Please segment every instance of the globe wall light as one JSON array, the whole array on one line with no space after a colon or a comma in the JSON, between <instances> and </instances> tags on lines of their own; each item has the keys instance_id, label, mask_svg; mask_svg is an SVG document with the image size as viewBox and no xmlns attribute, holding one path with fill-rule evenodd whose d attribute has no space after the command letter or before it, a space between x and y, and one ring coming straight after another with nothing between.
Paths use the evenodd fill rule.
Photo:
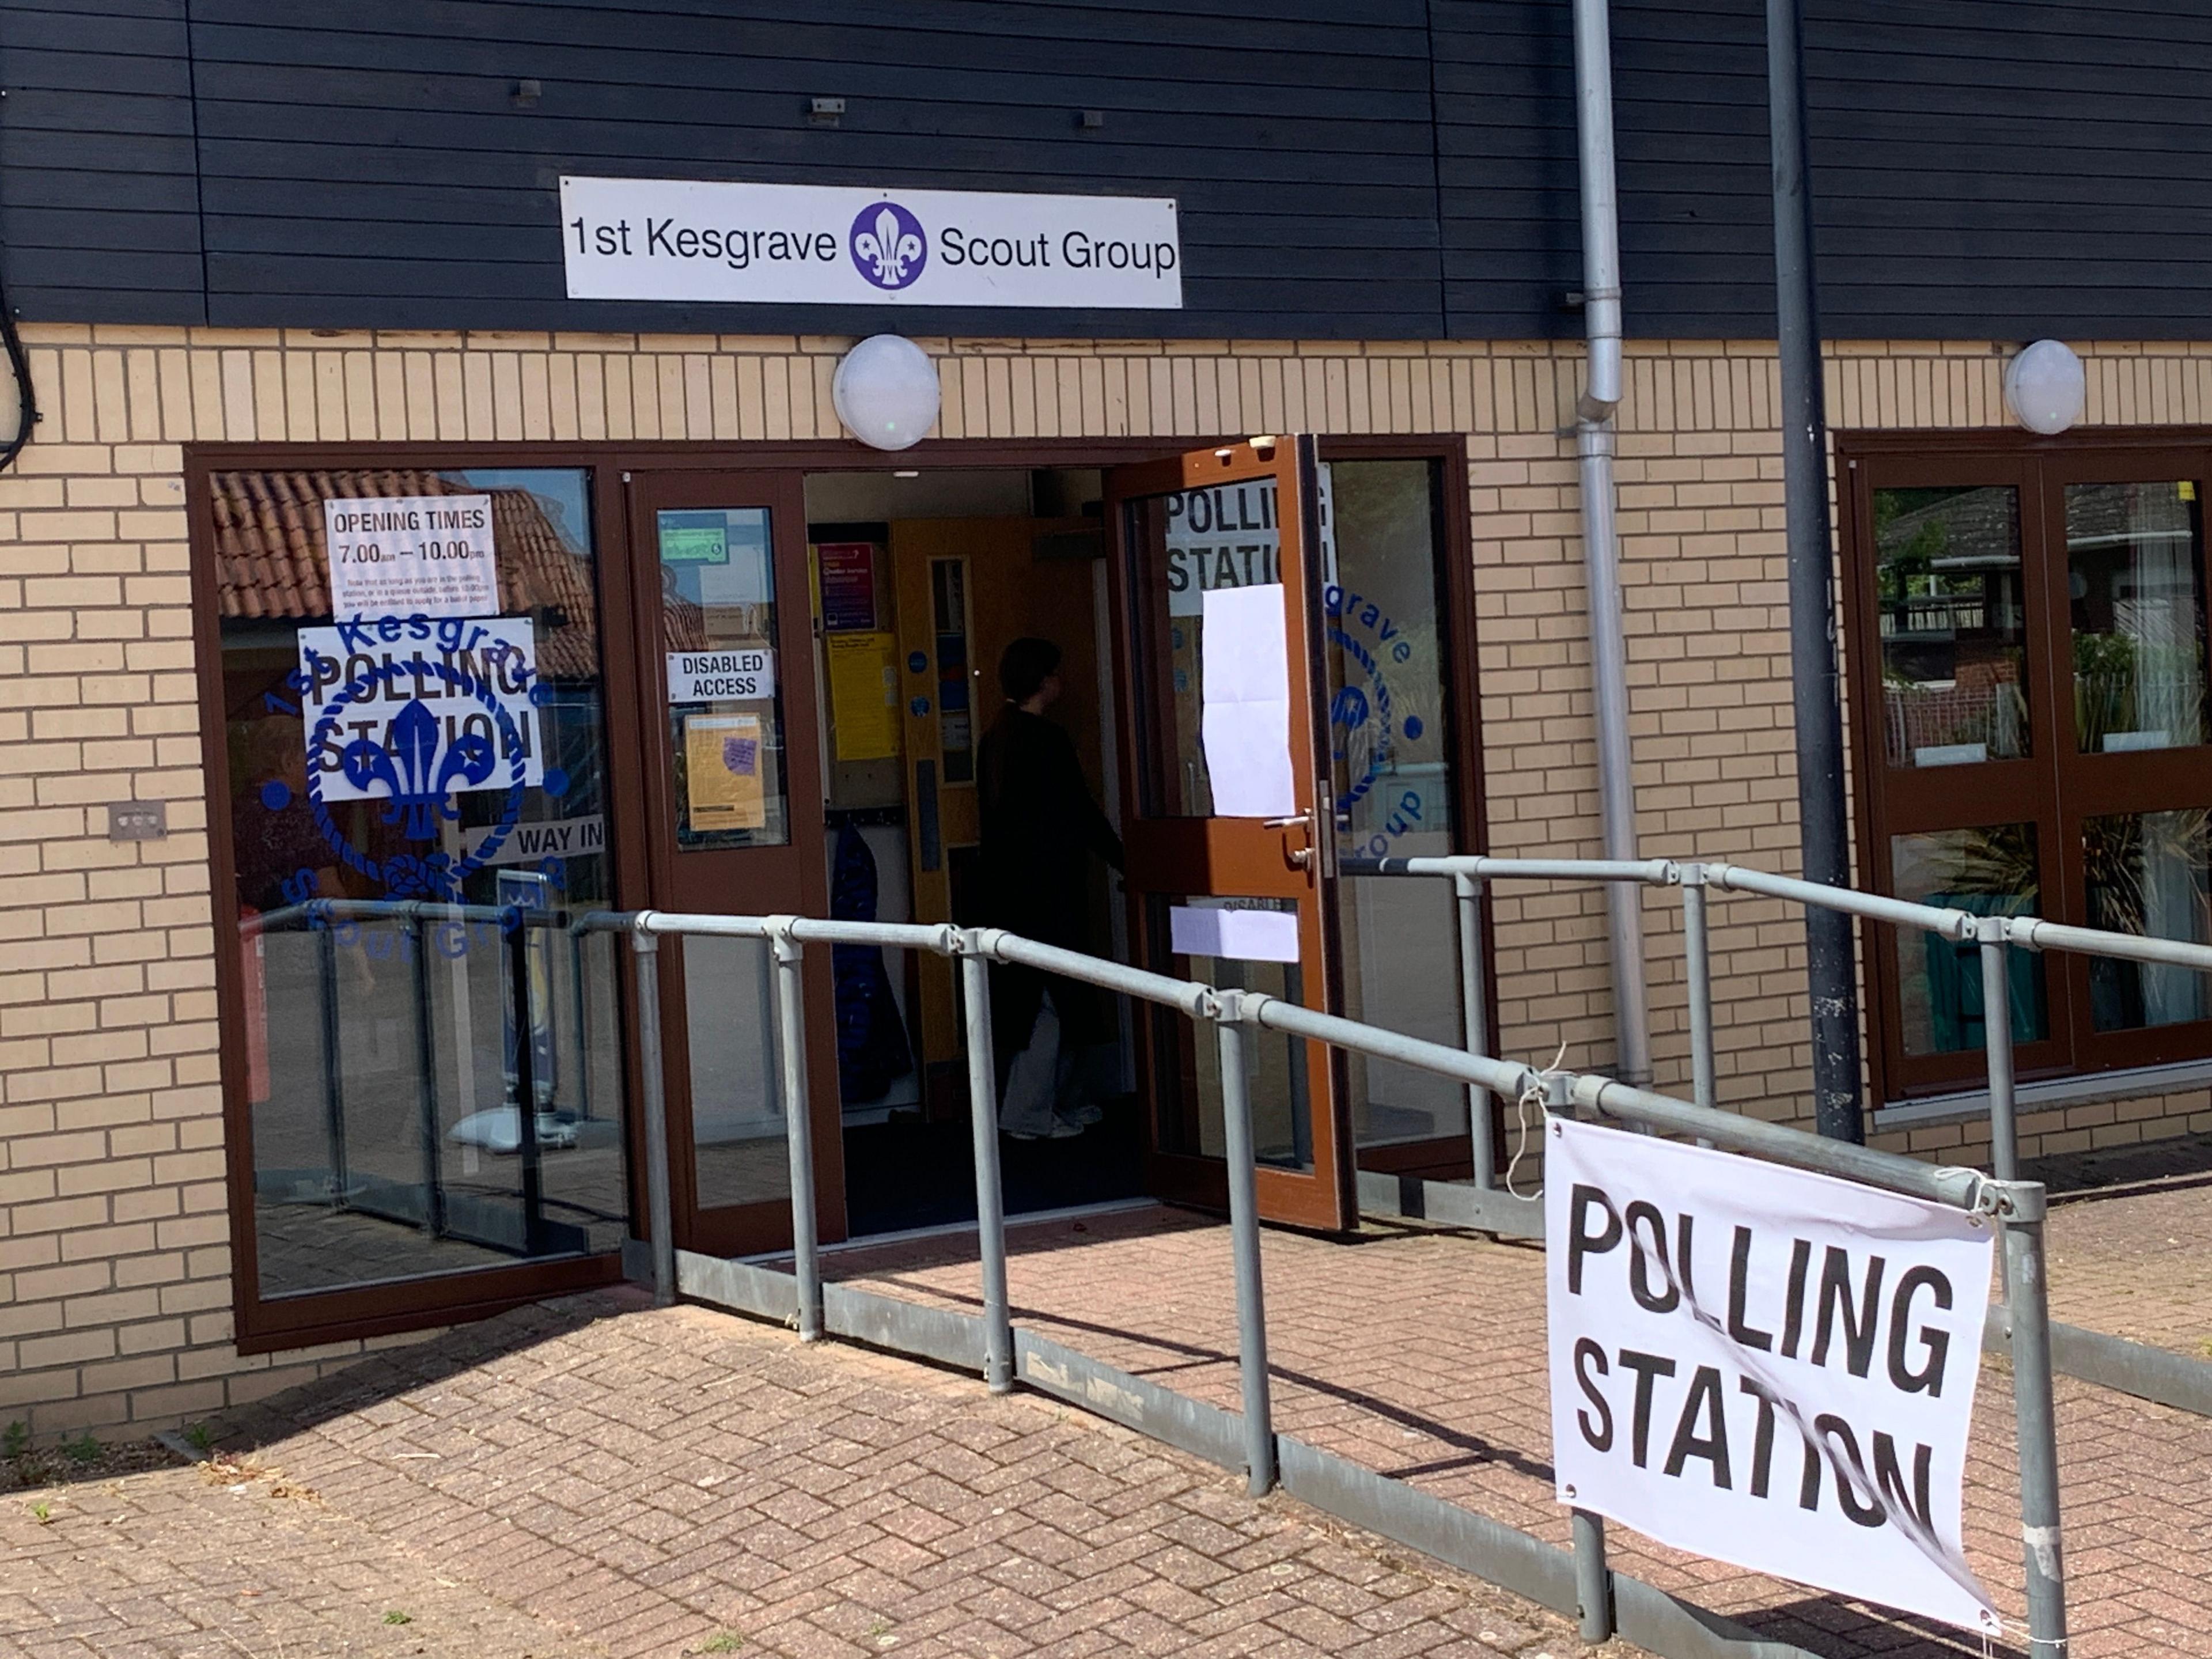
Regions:
<instances>
[{"instance_id":1,"label":"globe wall light","mask_svg":"<svg viewBox=\"0 0 2212 1659\"><path fill-rule=\"evenodd\" d=\"M864 339L850 349L837 367L833 383L833 404L842 422L860 441L884 451L901 451L919 441L937 420L940 404L939 384L934 363L921 349L902 337L884 333Z\"/></svg>"},{"instance_id":2,"label":"globe wall light","mask_svg":"<svg viewBox=\"0 0 2212 1659\"><path fill-rule=\"evenodd\" d=\"M2082 362L2074 351L2060 341L2044 339L2029 344L2008 363L2002 380L2005 404L2023 426L2036 433L2047 435L2065 432L2081 418L2086 402L2086 374Z\"/></svg>"}]
</instances>

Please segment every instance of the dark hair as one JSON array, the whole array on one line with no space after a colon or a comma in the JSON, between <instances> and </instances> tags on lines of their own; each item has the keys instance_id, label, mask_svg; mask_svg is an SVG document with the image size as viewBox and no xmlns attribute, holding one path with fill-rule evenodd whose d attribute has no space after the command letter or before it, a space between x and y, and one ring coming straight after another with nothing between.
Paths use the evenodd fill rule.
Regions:
<instances>
[{"instance_id":1,"label":"dark hair","mask_svg":"<svg viewBox=\"0 0 2212 1659\"><path fill-rule=\"evenodd\" d=\"M1000 685L1006 700L1019 704L1036 693L1045 678L1055 672L1063 656L1059 647L1048 641L1033 637L1020 637L1009 643L1001 657L998 672Z\"/></svg>"}]
</instances>

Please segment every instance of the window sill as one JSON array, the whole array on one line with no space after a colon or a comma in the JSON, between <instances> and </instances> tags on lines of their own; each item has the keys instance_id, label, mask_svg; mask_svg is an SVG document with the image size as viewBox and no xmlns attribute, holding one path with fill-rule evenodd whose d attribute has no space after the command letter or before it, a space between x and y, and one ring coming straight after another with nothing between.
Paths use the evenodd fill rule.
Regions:
<instances>
[{"instance_id":1,"label":"window sill","mask_svg":"<svg viewBox=\"0 0 2212 1659\"><path fill-rule=\"evenodd\" d=\"M2212 1058L2201 1058L2165 1065L2045 1079L2017 1085L2015 1091L2015 1114L2022 1118L2033 1113L2111 1101L2139 1099L2175 1091L2212 1085ZM1880 1131L1987 1118L1990 1100L1986 1088L1885 1104L1874 1112L1869 1128Z\"/></svg>"}]
</instances>

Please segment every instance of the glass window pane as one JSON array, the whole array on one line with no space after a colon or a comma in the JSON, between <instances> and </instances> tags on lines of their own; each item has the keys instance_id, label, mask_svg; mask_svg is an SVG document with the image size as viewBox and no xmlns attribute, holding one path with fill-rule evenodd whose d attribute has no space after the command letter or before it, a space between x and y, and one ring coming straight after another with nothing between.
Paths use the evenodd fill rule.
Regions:
<instances>
[{"instance_id":1,"label":"glass window pane","mask_svg":"<svg viewBox=\"0 0 2212 1659\"><path fill-rule=\"evenodd\" d=\"M2121 752L2196 745L2205 740L2206 623L2202 578L2201 525L2196 484L2185 482L2069 484L2064 490L2077 740L2081 752Z\"/></svg>"},{"instance_id":2,"label":"glass window pane","mask_svg":"<svg viewBox=\"0 0 2212 1659\"><path fill-rule=\"evenodd\" d=\"M1338 920L1346 974L1346 1015L1455 1048L1463 1042L1456 916L1431 881L1352 874L1354 860L1449 854L1453 848L1449 705L1440 618L1447 612L1430 459L1341 460L1322 466L1324 586L1321 597L1339 848L1347 869L1338 886ZM1347 1058L1355 1142L1364 1147L1466 1133L1466 1091L1434 1073L1354 1054Z\"/></svg>"},{"instance_id":3,"label":"glass window pane","mask_svg":"<svg viewBox=\"0 0 2212 1659\"><path fill-rule=\"evenodd\" d=\"M2085 823L2084 848L2089 926L2097 929L2200 944L2212 943L2212 811L2195 808L2091 818ZM2142 964L2094 956L2088 959L2091 1007L2095 1030L2112 1030L2166 1025L2212 1018L2212 979L2179 966Z\"/></svg>"},{"instance_id":4,"label":"glass window pane","mask_svg":"<svg viewBox=\"0 0 2212 1659\"><path fill-rule=\"evenodd\" d=\"M1980 915L2019 915L2036 912L2040 896L2035 830L2032 824L2016 823L1893 837L1893 891L1901 899ZM1920 1055L1980 1049L1985 1046L1983 986L1978 944L1955 943L1911 928L1895 928L1905 1054ZM2039 1040L2048 1035L2042 958L2026 951L2008 951L2010 1018L2015 1042Z\"/></svg>"},{"instance_id":5,"label":"glass window pane","mask_svg":"<svg viewBox=\"0 0 2212 1659\"><path fill-rule=\"evenodd\" d=\"M683 940L690 1080L698 1204L703 1208L786 1200L789 1193L787 1127L782 1090L782 1060L774 1002L774 975L769 946L763 940L692 936Z\"/></svg>"},{"instance_id":6,"label":"glass window pane","mask_svg":"<svg viewBox=\"0 0 2212 1659\"><path fill-rule=\"evenodd\" d=\"M1874 493L1885 750L1891 766L1928 767L2021 757L2031 751L2024 671L2026 630L2017 490L2009 485L1879 489Z\"/></svg>"},{"instance_id":7,"label":"glass window pane","mask_svg":"<svg viewBox=\"0 0 2212 1659\"><path fill-rule=\"evenodd\" d=\"M228 786L261 1292L270 1297L618 1248L626 1218L613 950L568 932L568 912L612 902L590 474L578 469L362 471L219 472L210 483L220 598ZM374 530L337 526L344 548L381 568L484 551L474 532L487 532L497 605L455 617L450 592L418 611L332 616L330 509L374 501ZM414 521L465 526L460 544L441 532L409 532Z\"/></svg>"},{"instance_id":8,"label":"glass window pane","mask_svg":"<svg viewBox=\"0 0 2212 1659\"><path fill-rule=\"evenodd\" d=\"M657 527L666 645L678 845L683 850L787 844L788 825L783 775L783 729L770 515L765 507L660 510Z\"/></svg>"},{"instance_id":9,"label":"glass window pane","mask_svg":"<svg viewBox=\"0 0 2212 1659\"><path fill-rule=\"evenodd\" d=\"M1222 988L1247 989L1294 1002L1302 1001L1302 977L1297 963L1172 951L1175 941L1198 947L1190 927L1195 920L1199 935L1219 930L1219 950L1296 950L1296 902L1286 899L1206 896L1180 899L1153 895L1149 913L1156 945L1153 960L1168 963L1164 972ZM1212 1024L1196 1028L1179 1012L1155 1008L1159 1063L1169 1070L1158 1093L1163 1103L1178 1103L1176 1120L1162 1119L1162 1145L1167 1150L1213 1158L1225 1156L1218 1042ZM1280 1032L1248 1027L1245 1050L1256 1161L1289 1169L1310 1169L1312 1155L1305 1042ZM1259 930L1279 935L1268 943L1239 930L1252 924L1218 920L1255 912L1284 918L1284 924L1258 924Z\"/></svg>"},{"instance_id":10,"label":"glass window pane","mask_svg":"<svg viewBox=\"0 0 2212 1659\"><path fill-rule=\"evenodd\" d=\"M1281 584L1275 481L1268 478L1202 488L1128 503L1132 584L1139 674L1138 706L1146 714L1139 734L1144 813L1154 817L1205 817L1212 815L1212 787L1201 738L1203 606L1205 592L1219 588Z\"/></svg>"}]
</instances>

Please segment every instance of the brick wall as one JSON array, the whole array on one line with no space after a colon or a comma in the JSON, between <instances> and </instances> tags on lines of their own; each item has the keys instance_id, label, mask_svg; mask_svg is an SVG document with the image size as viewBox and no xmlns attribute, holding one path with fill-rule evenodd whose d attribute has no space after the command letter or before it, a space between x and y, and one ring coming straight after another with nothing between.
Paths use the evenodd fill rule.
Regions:
<instances>
[{"instance_id":1,"label":"brick wall","mask_svg":"<svg viewBox=\"0 0 2212 1659\"><path fill-rule=\"evenodd\" d=\"M361 1345L242 1359L231 1348L229 1253L213 995L213 942L187 588L181 447L195 441L769 440L838 436L828 389L843 339L284 333L42 326L27 331L46 422L0 488L0 1421L21 1416L39 1433L185 1420L350 1359ZM1578 347L925 341L943 360L945 437L1158 435L1164 441L1255 431L1468 433L1492 848L1500 854L1598 851L1574 465L1568 441ZM1775 362L1760 343L1677 343L1631 347L1619 475L1641 830L1647 853L1725 858L1792 871L1795 833ZM1781 906L1737 898L1715 907L1723 1100L1735 1109L1790 1119L1807 1109L1800 928ZM1601 903L1594 895L1519 891L1498 904L1503 1050L1589 1066L1611 1059ZM1831 365L1831 416L1837 427L1982 425L2001 421L2000 357L1990 345L1888 343L1841 349ZM2212 422L2212 348L2100 346L2091 351L2090 422ZM2028 1119L2044 1146L2172 1132L2212 1121L2199 1094ZM1674 906L1650 896L1653 1016L1661 1086L1686 1087L1686 1016ZM110 844L104 805L136 797L168 802L167 841ZM1966 1129L1915 1130L1912 1146L1974 1157Z\"/></svg>"}]
</instances>

